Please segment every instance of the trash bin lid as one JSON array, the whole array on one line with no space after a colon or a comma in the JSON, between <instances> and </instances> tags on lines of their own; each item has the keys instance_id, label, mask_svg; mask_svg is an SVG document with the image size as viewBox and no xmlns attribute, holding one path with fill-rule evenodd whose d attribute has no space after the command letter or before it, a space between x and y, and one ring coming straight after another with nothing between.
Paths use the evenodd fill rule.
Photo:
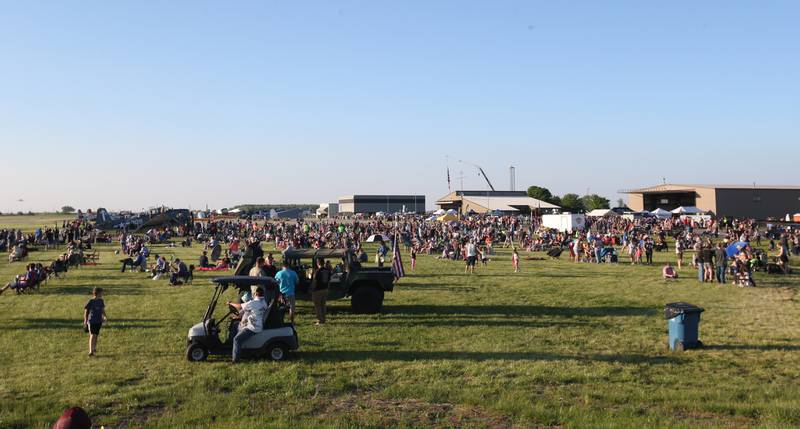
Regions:
<instances>
[{"instance_id":1,"label":"trash bin lid","mask_svg":"<svg viewBox=\"0 0 800 429\"><path fill-rule=\"evenodd\" d=\"M666 319L671 319L681 314L688 313L700 313L704 311L704 309L695 305L689 303L683 302L676 302L672 303L665 304L665 315Z\"/></svg>"}]
</instances>

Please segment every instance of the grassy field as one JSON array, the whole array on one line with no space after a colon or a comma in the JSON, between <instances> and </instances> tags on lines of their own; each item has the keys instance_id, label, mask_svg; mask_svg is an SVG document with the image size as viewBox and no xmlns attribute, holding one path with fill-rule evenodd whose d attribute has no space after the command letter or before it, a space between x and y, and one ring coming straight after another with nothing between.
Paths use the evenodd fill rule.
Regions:
<instances>
[{"instance_id":1,"label":"grassy field","mask_svg":"<svg viewBox=\"0 0 800 429\"><path fill-rule=\"evenodd\" d=\"M694 270L684 268L681 280L668 284L660 279L660 266L574 264L566 261L522 261L522 273L512 274L509 252L502 250L474 276L463 275L463 264L421 256L417 267L386 300L382 315L351 315L348 301L332 301L329 325L315 328L309 303L301 302L297 324L302 349L288 362L248 361L235 367L222 359L190 364L184 357L186 330L200 319L212 292L205 273L197 274L193 286L169 287L165 281L152 281L140 273L120 273L113 247L104 246L100 264L71 271L65 279L53 279L37 294L19 296L8 292L0 296L0 427L48 427L66 406L80 405L105 427L414 427L425 426L448 427L797 427L800 423L800 311L797 294L800 277L758 275L759 289L697 283ZM683 300L702 306L701 338L708 347L681 353L667 351L663 304ZM97 358L86 357L86 336L81 329L82 308L93 286L104 286L109 320L101 335ZM34 217L0 217L0 225L44 225L51 220ZM201 249L155 248L155 252L195 261ZM21 263L9 264L4 256L0 261L0 278L4 282L24 269ZM52 261L57 252L34 252L31 261ZM675 256L671 253L655 253L658 262Z\"/></svg>"}]
</instances>

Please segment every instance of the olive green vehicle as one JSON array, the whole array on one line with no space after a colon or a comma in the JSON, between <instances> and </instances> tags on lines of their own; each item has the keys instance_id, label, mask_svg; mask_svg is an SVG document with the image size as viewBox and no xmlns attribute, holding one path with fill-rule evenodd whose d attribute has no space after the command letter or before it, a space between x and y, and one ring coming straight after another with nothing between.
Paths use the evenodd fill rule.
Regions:
<instances>
[{"instance_id":1,"label":"olive green vehicle","mask_svg":"<svg viewBox=\"0 0 800 429\"><path fill-rule=\"evenodd\" d=\"M321 258L329 262L333 268L328 290L328 300L334 300L350 298L353 312L370 314L379 312L383 306L384 294L393 290L394 286L394 275L390 267L363 267L354 252L346 249L296 249L283 252L283 258L289 261L291 266L298 274L300 282L296 290L296 299L311 300L310 287L311 281L317 266L317 260ZM259 255L250 251L255 249L249 249L235 271L245 276Z\"/></svg>"}]
</instances>

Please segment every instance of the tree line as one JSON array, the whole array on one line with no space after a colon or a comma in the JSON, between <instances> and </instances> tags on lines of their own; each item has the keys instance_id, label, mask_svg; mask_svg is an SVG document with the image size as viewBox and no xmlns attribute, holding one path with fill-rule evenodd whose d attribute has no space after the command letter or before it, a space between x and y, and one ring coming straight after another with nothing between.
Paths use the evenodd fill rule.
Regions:
<instances>
[{"instance_id":1,"label":"tree line","mask_svg":"<svg viewBox=\"0 0 800 429\"><path fill-rule=\"evenodd\" d=\"M590 211L596 209L606 209L610 208L610 200L597 194L592 194L581 196L574 193L567 193L559 197L552 194L550 190L544 187L536 186L530 186L527 191L529 197L541 200L561 207L563 211L578 212Z\"/></svg>"}]
</instances>

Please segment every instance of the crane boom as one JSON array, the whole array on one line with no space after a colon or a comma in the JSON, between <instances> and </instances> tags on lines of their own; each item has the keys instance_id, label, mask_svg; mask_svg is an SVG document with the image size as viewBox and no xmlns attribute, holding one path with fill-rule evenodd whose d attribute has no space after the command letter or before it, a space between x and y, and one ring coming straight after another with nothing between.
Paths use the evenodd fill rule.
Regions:
<instances>
[{"instance_id":1,"label":"crane boom","mask_svg":"<svg viewBox=\"0 0 800 429\"><path fill-rule=\"evenodd\" d=\"M459 161L459 162L471 165L475 167L479 170L480 173L486 181L488 185L492 191L495 191L495 189L484 171L481 166L460 160Z\"/></svg>"},{"instance_id":2,"label":"crane boom","mask_svg":"<svg viewBox=\"0 0 800 429\"><path fill-rule=\"evenodd\" d=\"M489 179L482 168L480 167L478 167L478 168L480 172L483 176L489 186L492 191L495 191L495 189L491 183Z\"/></svg>"}]
</instances>

